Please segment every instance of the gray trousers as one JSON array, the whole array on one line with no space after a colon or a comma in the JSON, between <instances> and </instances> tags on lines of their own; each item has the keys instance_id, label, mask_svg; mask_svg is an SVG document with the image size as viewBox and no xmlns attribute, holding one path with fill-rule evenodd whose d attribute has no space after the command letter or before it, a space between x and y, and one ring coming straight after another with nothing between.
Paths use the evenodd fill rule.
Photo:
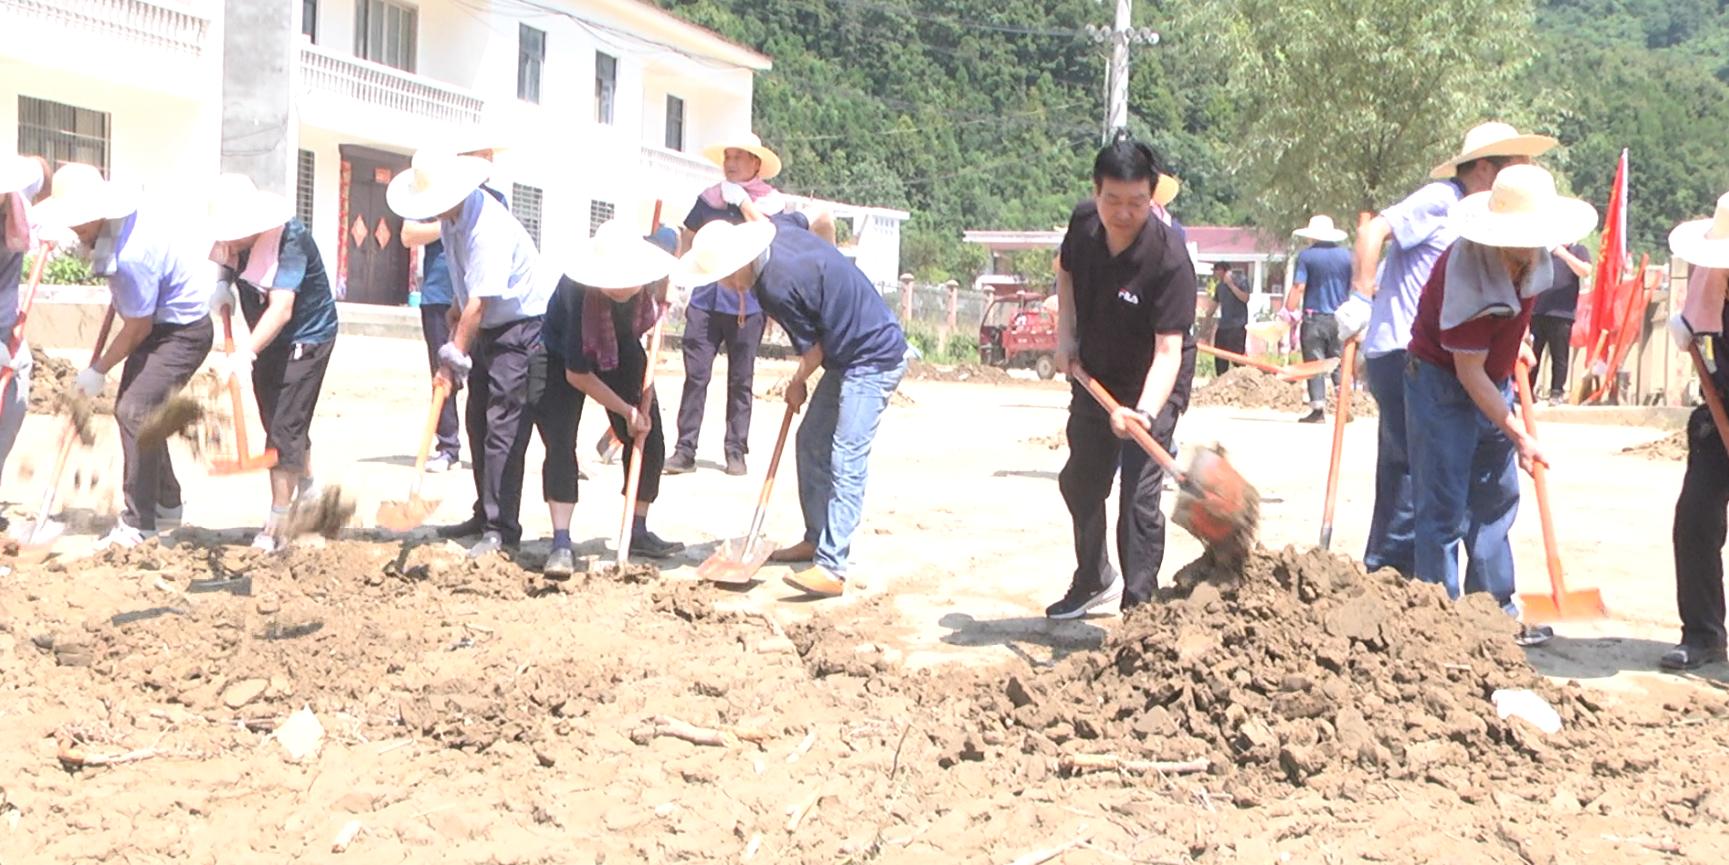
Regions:
<instances>
[{"instance_id":1,"label":"gray trousers","mask_svg":"<svg viewBox=\"0 0 1729 865\"><path fill-rule=\"evenodd\" d=\"M21 340L18 352L13 356L18 359L15 371L3 395L0 395L0 475L4 472L6 460L15 444L27 411L31 379L33 372L33 359L29 345Z\"/></svg>"}]
</instances>

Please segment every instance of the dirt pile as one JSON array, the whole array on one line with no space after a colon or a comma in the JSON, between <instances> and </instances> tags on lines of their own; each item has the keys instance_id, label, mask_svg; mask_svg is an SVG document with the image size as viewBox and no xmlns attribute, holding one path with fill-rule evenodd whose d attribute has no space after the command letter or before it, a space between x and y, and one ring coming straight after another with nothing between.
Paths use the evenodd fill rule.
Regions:
<instances>
[{"instance_id":1,"label":"dirt pile","mask_svg":"<svg viewBox=\"0 0 1729 865\"><path fill-rule=\"evenodd\" d=\"M41 414L53 414L63 411L72 397L77 391L75 381L78 370L70 363L50 355L39 348L32 347L33 365L30 397L27 412ZM91 402L90 409L97 414L110 415L114 414L114 399L111 386L101 397Z\"/></svg>"},{"instance_id":2,"label":"dirt pile","mask_svg":"<svg viewBox=\"0 0 1729 865\"><path fill-rule=\"evenodd\" d=\"M1654 441L1625 448L1620 453L1633 456L1638 456L1655 461L1685 461L1688 454L1687 431L1681 430Z\"/></svg>"},{"instance_id":3,"label":"dirt pile","mask_svg":"<svg viewBox=\"0 0 1729 865\"><path fill-rule=\"evenodd\" d=\"M1249 367L1238 366L1193 391L1190 403L1195 406L1213 406L1266 409L1296 413L1309 409L1305 383L1280 381L1277 377ZM1353 384L1352 417L1374 417L1379 413L1376 403L1358 378ZM1337 392L1329 381L1327 393L1329 415L1337 411Z\"/></svg>"},{"instance_id":4,"label":"dirt pile","mask_svg":"<svg viewBox=\"0 0 1729 865\"><path fill-rule=\"evenodd\" d=\"M997 384L1013 382L1014 378L1005 370L997 367L969 363L953 365L939 365L920 360L909 361L906 377L911 380L948 382L967 382Z\"/></svg>"},{"instance_id":5,"label":"dirt pile","mask_svg":"<svg viewBox=\"0 0 1729 865\"><path fill-rule=\"evenodd\" d=\"M754 393L757 399L782 402L790 379L781 379ZM898 389L890 395L890 406L907 407L916 405L916 401L902 390ZM814 392L823 375L823 371L819 370L807 381L807 394Z\"/></svg>"},{"instance_id":6,"label":"dirt pile","mask_svg":"<svg viewBox=\"0 0 1729 865\"><path fill-rule=\"evenodd\" d=\"M978 728L951 754L954 761L1038 754L1080 772L1088 767L1062 761L1076 756L1164 762L1224 779L1239 804L1262 799L1270 786L1303 785L1333 795L1375 779L1411 780L1439 784L1470 800L1486 797L1496 782L1517 776L1553 745L1526 722L1500 720L1490 696L1498 690L1532 689L1550 700L1575 738L1594 723L1590 709L1537 676L1511 641L1514 623L1482 594L1452 604L1439 587L1408 582L1390 570L1369 574L1357 563L1319 551L1254 554L1240 574L1221 572L1204 559L1184 568L1170 597L1137 609L1099 652L1066 660L1046 676L1008 675L981 695Z\"/></svg>"}]
</instances>

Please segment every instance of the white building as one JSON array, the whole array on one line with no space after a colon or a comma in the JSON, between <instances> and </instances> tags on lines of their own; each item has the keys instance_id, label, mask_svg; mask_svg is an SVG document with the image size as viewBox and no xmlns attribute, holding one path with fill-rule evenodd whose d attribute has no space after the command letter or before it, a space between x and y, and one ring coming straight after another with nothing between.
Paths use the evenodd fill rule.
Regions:
<instances>
[{"instance_id":1,"label":"white building","mask_svg":"<svg viewBox=\"0 0 1729 865\"><path fill-rule=\"evenodd\" d=\"M193 203L218 171L240 171L296 199L345 300L386 304L404 303L415 279L416 253L399 244L400 222L385 206L384 186L418 148L505 146L494 181L549 255L559 255L560 238L579 238L614 214L647 220L654 201L664 201L663 222L679 223L699 189L720 179L719 170L698 155L704 143L751 127L754 76L770 68L769 58L639 0L226 0L0 0L0 136L15 128L20 150L62 161L89 161L163 196ZM839 205L835 215L853 220L855 257L877 282L895 279L903 212Z\"/></svg>"}]
</instances>

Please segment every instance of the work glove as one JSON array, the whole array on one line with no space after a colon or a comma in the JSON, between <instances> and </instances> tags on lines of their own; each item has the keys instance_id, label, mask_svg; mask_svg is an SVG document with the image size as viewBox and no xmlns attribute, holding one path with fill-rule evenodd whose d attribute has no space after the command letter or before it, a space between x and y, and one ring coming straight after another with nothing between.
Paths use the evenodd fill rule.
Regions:
<instances>
[{"instance_id":1,"label":"work glove","mask_svg":"<svg viewBox=\"0 0 1729 865\"><path fill-rule=\"evenodd\" d=\"M237 348L234 352L224 355L216 361L215 368L219 381L225 383L233 379L249 380L253 364L257 357L251 350Z\"/></svg>"},{"instance_id":2,"label":"work glove","mask_svg":"<svg viewBox=\"0 0 1729 865\"><path fill-rule=\"evenodd\" d=\"M1353 291L1348 298L1337 309L1334 315L1337 326L1339 338L1343 341L1353 339L1366 330L1372 313L1372 304L1369 299Z\"/></svg>"},{"instance_id":3,"label":"work glove","mask_svg":"<svg viewBox=\"0 0 1729 865\"><path fill-rule=\"evenodd\" d=\"M452 343L447 342L440 347L437 355L440 365L448 371L453 381L458 382L465 380L472 369L472 360L469 355L462 352Z\"/></svg>"},{"instance_id":4,"label":"work glove","mask_svg":"<svg viewBox=\"0 0 1729 865\"><path fill-rule=\"evenodd\" d=\"M15 363L15 359L9 345L4 341L0 339L0 369L16 369Z\"/></svg>"},{"instance_id":5,"label":"work glove","mask_svg":"<svg viewBox=\"0 0 1729 865\"><path fill-rule=\"evenodd\" d=\"M1676 312L1668 320L1668 330L1676 345L1684 351L1693 347L1699 336L1684 318L1682 313Z\"/></svg>"},{"instance_id":6,"label":"work glove","mask_svg":"<svg viewBox=\"0 0 1729 865\"><path fill-rule=\"evenodd\" d=\"M720 190L723 201L729 205L736 206L742 205L749 197L747 192L742 185L728 181L723 181L720 185Z\"/></svg>"},{"instance_id":7,"label":"work glove","mask_svg":"<svg viewBox=\"0 0 1729 865\"><path fill-rule=\"evenodd\" d=\"M86 396L92 399L99 397L105 389L106 381L106 376L102 373L93 368L85 368L76 375L75 384Z\"/></svg>"}]
</instances>

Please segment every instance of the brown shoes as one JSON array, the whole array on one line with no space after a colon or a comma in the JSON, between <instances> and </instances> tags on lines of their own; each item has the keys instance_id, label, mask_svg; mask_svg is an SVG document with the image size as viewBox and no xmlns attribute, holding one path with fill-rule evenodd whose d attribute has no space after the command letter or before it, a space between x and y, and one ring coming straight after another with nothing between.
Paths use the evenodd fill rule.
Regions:
<instances>
[{"instance_id":1,"label":"brown shoes","mask_svg":"<svg viewBox=\"0 0 1729 865\"><path fill-rule=\"evenodd\" d=\"M801 542L791 546L775 550L769 557L769 561L779 563L802 563L814 561L815 549L814 544L807 542Z\"/></svg>"}]
</instances>

